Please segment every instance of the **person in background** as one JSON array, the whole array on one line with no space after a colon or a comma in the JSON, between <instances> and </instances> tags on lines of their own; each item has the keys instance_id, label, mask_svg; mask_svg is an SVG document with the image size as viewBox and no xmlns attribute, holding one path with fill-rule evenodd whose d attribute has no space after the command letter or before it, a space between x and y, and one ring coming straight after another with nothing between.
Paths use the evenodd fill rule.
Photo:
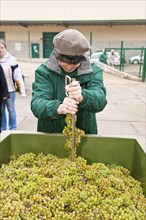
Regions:
<instances>
[{"instance_id":1,"label":"person in background","mask_svg":"<svg viewBox=\"0 0 146 220\"><path fill-rule=\"evenodd\" d=\"M112 49L108 57L108 64L109 66L114 67L115 65L115 59L114 52L116 52Z\"/></svg>"},{"instance_id":2,"label":"person in background","mask_svg":"<svg viewBox=\"0 0 146 220\"><path fill-rule=\"evenodd\" d=\"M107 62L107 56L106 49L104 49L102 54L100 56L99 61L105 64L109 64Z\"/></svg>"},{"instance_id":3,"label":"person in background","mask_svg":"<svg viewBox=\"0 0 146 220\"><path fill-rule=\"evenodd\" d=\"M9 94L7 84L4 73L2 66L0 64L0 132L1 134L1 129L2 115L2 104L3 100L7 99L9 96Z\"/></svg>"},{"instance_id":4,"label":"person in background","mask_svg":"<svg viewBox=\"0 0 146 220\"><path fill-rule=\"evenodd\" d=\"M26 96L25 87L21 72L21 71L17 62L16 58L9 53L7 52L7 48L5 43L2 41L0 41L0 63L4 71L5 76L7 83L9 94L9 99L7 99L3 100L2 107L2 122L1 129L3 130L7 130L7 123L6 112L6 108L7 106L9 120L8 123L8 129L11 130L16 130L17 126L16 119L15 100L16 94L16 85L19 92L22 96Z\"/></svg>"},{"instance_id":5,"label":"person in background","mask_svg":"<svg viewBox=\"0 0 146 220\"><path fill-rule=\"evenodd\" d=\"M101 112L107 104L106 95L106 90L104 86L103 81L102 69L93 63L91 65L89 58L84 54L91 49L91 47L88 41L82 33L77 30L73 29L68 29L61 32L54 37L53 41L55 48L52 53L49 60L44 63L37 68L35 72L35 80L32 84L32 92L31 109L35 117L39 118L38 119L37 131L41 132L52 133L62 133L63 130L66 124L65 119L67 113L72 114L76 114L77 118L76 127L83 130L87 134L97 134L98 130L97 131L96 114L97 112ZM69 76L71 78L75 78L76 80L66 85L65 80L66 76ZM67 92L68 96L65 96Z\"/></svg>"}]
</instances>

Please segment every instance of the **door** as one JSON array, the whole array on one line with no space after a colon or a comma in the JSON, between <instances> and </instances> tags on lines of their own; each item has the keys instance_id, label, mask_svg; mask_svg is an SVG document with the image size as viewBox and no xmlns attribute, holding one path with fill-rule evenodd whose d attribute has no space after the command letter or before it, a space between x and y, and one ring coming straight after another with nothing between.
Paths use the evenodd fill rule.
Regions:
<instances>
[{"instance_id":1,"label":"door","mask_svg":"<svg viewBox=\"0 0 146 220\"><path fill-rule=\"evenodd\" d=\"M58 34L58 32L44 32L43 35L43 58L49 58L51 53L52 53L52 52L54 48L53 39L56 34Z\"/></svg>"},{"instance_id":2,"label":"door","mask_svg":"<svg viewBox=\"0 0 146 220\"><path fill-rule=\"evenodd\" d=\"M37 43L32 43L31 46L31 50L32 58L39 58L39 44Z\"/></svg>"}]
</instances>

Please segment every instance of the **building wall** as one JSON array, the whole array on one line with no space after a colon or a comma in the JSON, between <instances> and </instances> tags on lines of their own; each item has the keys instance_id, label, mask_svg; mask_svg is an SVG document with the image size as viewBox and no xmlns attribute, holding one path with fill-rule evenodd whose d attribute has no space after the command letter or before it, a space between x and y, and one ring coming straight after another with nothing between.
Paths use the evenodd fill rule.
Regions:
<instances>
[{"instance_id":1,"label":"building wall","mask_svg":"<svg viewBox=\"0 0 146 220\"><path fill-rule=\"evenodd\" d=\"M63 0L65 1L60 0L56 1L47 0L20 0L22 1L14 0L1 0L1 19L9 21L37 21L38 19L42 21L62 21L69 20L67 21L80 20L84 21L87 20L124 20L141 19L145 19L145 0L124 0L126 1L120 0L107 0L101 1L97 0L95 1L89 0L83 1L85 0L76 0L78 1L70 0Z\"/></svg>"},{"instance_id":2,"label":"building wall","mask_svg":"<svg viewBox=\"0 0 146 220\"><path fill-rule=\"evenodd\" d=\"M120 48L122 40L124 44L124 47L133 48L146 47L145 43L146 35L146 25L119 25L111 26L97 25L95 26L78 25L74 26L70 26L69 28L73 28L78 30L82 32L91 43L92 45L92 52L106 48ZM5 41L7 45L9 51L14 55L19 58L31 58L31 43L39 43L40 49L40 58L43 58L43 41L42 36L43 38L43 32L59 32L67 28L63 26L52 25L36 26L30 26L26 27L20 26L10 26L6 25L1 27L0 31L5 33Z\"/></svg>"}]
</instances>

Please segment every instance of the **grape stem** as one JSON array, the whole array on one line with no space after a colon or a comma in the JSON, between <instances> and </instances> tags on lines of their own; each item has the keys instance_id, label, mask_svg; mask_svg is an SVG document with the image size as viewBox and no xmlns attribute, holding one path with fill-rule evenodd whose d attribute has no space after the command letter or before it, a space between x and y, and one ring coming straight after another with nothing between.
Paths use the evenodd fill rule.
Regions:
<instances>
[{"instance_id":1,"label":"grape stem","mask_svg":"<svg viewBox=\"0 0 146 220\"><path fill-rule=\"evenodd\" d=\"M71 155L71 161L75 161L76 155L75 154L76 150L75 147L76 149L75 144L75 124L76 118L75 120L75 115L72 115L72 142Z\"/></svg>"},{"instance_id":2,"label":"grape stem","mask_svg":"<svg viewBox=\"0 0 146 220\"><path fill-rule=\"evenodd\" d=\"M76 151L75 140L75 127L76 119L76 115L72 115L72 144L71 153L70 157L71 161L75 161L76 156L76 152L75 154ZM67 86L68 82L70 83L74 81L76 81L76 79L74 78L72 78L67 75L65 77L65 86L66 84ZM66 95L68 96L67 92Z\"/></svg>"}]
</instances>

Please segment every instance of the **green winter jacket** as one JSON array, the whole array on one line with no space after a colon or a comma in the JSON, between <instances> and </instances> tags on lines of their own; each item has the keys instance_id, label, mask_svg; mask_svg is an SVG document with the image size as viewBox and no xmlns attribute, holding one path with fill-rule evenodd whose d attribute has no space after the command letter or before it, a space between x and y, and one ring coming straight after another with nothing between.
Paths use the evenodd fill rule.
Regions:
<instances>
[{"instance_id":1,"label":"green winter jacket","mask_svg":"<svg viewBox=\"0 0 146 220\"><path fill-rule=\"evenodd\" d=\"M107 57L106 53L102 53L100 56L99 61L105 64L109 64L107 62Z\"/></svg>"},{"instance_id":2,"label":"green winter jacket","mask_svg":"<svg viewBox=\"0 0 146 220\"><path fill-rule=\"evenodd\" d=\"M78 69L71 73L65 72L58 64L56 57L56 52L54 51L51 56L49 60L42 64L36 69L35 74L35 80L32 85L32 92L31 109L33 113L38 119L38 124L37 131L41 132L54 133L62 133L63 129L66 124L65 119L66 115L58 115L57 111L58 107L63 101L66 95L65 92L65 75L68 74L71 78L75 78L80 84L82 88L83 101L79 105L77 114L77 118L76 127L80 129L84 130L85 134L97 134L96 113L102 111L106 105L106 92L105 88L103 84L102 69L95 65L94 63L91 65L89 59L85 57L85 60L83 61Z\"/></svg>"}]
</instances>

